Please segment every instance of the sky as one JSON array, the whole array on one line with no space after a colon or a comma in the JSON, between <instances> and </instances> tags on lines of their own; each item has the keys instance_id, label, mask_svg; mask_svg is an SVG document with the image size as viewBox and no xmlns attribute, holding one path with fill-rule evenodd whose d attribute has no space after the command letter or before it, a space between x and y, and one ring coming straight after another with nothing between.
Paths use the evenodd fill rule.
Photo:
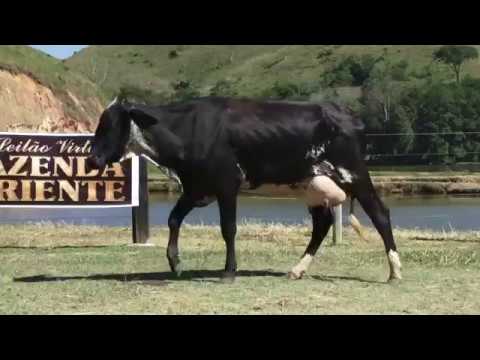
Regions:
<instances>
[{"instance_id":1,"label":"sky","mask_svg":"<svg viewBox=\"0 0 480 360\"><path fill-rule=\"evenodd\" d=\"M88 46L89 45L29 45L32 47L43 51L55 57L60 59L64 59L70 57L74 52L79 50Z\"/></svg>"}]
</instances>

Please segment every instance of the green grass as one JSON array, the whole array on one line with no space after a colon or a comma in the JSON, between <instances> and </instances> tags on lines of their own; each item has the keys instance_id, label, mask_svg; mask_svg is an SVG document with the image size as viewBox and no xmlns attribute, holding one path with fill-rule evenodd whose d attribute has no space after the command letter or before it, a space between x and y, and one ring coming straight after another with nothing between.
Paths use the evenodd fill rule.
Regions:
<instances>
[{"instance_id":1,"label":"green grass","mask_svg":"<svg viewBox=\"0 0 480 360\"><path fill-rule=\"evenodd\" d=\"M163 46L149 45L140 46L134 45L119 45L117 46L92 46L81 51L68 60L67 64L83 74L101 87L109 97L118 92L120 85L129 84L155 91L171 91L170 86L171 82L187 79L198 85L202 93L206 93L217 81L226 80L230 82L234 90L241 96L256 96L271 88L276 81L286 81L298 84L318 80L326 68L326 64L318 59L318 54L326 49L333 51L328 60L333 63L342 56L357 54L381 55L386 47L394 60L408 59L413 71L431 63L433 51L439 46L427 45L275 45L167 45ZM475 60L466 65L464 72L476 76L480 75L480 61ZM170 51L178 51L179 57L169 58Z\"/></svg>"},{"instance_id":2,"label":"green grass","mask_svg":"<svg viewBox=\"0 0 480 360\"><path fill-rule=\"evenodd\" d=\"M4 45L0 47L0 63L10 67L31 72L35 77L43 83L53 88L63 88L66 84L76 86L81 91L81 95L86 95L95 88L94 84L80 74L71 69L62 61L42 52L27 46L9 45Z\"/></svg>"},{"instance_id":3,"label":"green grass","mask_svg":"<svg viewBox=\"0 0 480 360\"><path fill-rule=\"evenodd\" d=\"M299 281L288 280L285 276L303 252L309 236L309 227L295 226L247 224L240 226L237 247L240 274L233 285L221 284L218 279L218 270L224 267L225 251L218 227L187 226L183 229L180 242L181 255L185 270L180 278L169 272L165 254L167 228L152 228L154 248L129 247L131 229L42 225L1 226L2 234L0 253L0 314L476 314L480 313L480 289L478 285L480 270L480 233L439 233L399 230L395 232L403 264L404 281L397 284L387 284L388 266L381 242L373 232L369 233L369 242L360 241L347 229L343 244L333 246L329 240L324 244L305 278Z\"/></svg>"}]
</instances>

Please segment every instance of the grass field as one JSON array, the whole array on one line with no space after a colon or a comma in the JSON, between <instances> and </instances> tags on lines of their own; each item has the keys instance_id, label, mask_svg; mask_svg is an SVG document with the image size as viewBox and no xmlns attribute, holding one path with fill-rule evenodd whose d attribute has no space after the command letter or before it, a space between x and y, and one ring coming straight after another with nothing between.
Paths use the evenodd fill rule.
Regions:
<instances>
[{"instance_id":1,"label":"grass field","mask_svg":"<svg viewBox=\"0 0 480 360\"><path fill-rule=\"evenodd\" d=\"M411 70L420 68L431 63L433 51L439 46L431 45L216 45L166 45L162 46L140 45L89 46L66 61L66 64L98 84L109 97L122 85L127 83L156 91L170 91L170 82L182 79L187 79L197 85L202 94L207 92L216 83L221 80L228 80L233 90L241 96L258 96L271 87L276 81L300 84L317 80L330 67L324 62L327 57L332 63L345 56L368 54L375 56L383 54L384 49L388 49L389 53L394 61L406 59L410 62ZM480 61L471 61L465 68L465 73L476 75L480 70ZM325 58L320 58L319 53L332 52ZM177 53L177 57L168 56L174 51Z\"/></svg>"},{"instance_id":2,"label":"grass field","mask_svg":"<svg viewBox=\"0 0 480 360\"><path fill-rule=\"evenodd\" d=\"M480 313L480 233L436 233L400 230L395 231L403 266L403 282L387 285L388 267L381 240L371 231L368 243L358 239L346 228L343 244L332 246L330 239L324 244L305 278L299 281L287 280L286 274L302 254L309 237L309 228L305 226L294 226L247 224L240 226L237 244L239 272L236 282L232 285L221 284L218 279L219 271L224 266L225 250L217 227L187 226L183 228L180 245L184 271L180 278L170 273L165 256L167 228L152 228L154 247L129 247L131 229L44 225L1 226L0 255L0 314L476 314Z\"/></svg>"}]
</instances>

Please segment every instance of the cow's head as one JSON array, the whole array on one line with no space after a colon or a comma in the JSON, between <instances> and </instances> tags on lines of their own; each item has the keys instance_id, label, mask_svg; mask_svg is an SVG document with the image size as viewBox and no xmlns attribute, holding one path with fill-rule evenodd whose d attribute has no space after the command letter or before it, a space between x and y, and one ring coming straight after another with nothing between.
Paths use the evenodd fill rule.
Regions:
<instances>
[{"instance_id":1,"label":"cow's head","mask_svg":"<svg viewBox=\"0 0 480 360\"><path fill-rule=\"evenodd\" d=\"M92 145L92 149L91 154L87 161L88 165L95 170L103 167L108 164L111 164L120 160L125 153L130 134L131 121L128 111L116 98L101 115Z\"/></svg>"}]
</instances>

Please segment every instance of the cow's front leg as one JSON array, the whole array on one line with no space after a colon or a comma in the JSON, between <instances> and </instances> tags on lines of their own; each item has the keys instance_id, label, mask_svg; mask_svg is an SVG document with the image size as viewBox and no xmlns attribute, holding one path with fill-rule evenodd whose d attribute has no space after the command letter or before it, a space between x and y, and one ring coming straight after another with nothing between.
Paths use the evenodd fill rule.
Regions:
<instances>
[{"instance_id":1,"label":"cow's front leg","mask_svg":"<svg viewBox=\"0 0 480 360\"><path fill-rule=\"evenodd\" d=\"M222 235L226 244L226 260L225 271L222 277L222 281L229 283L234 281L237 268L235 249L235 240L237 229L236 219L237 201L237 194L232 192L231 194L225 195L218 198L218 202L220 213L220 219Z\"/></svg>"},{"instance_id":2,"label":"cow's front leg","mask_svg":"<svg viewBox=\"0 0 480 360\"><path fill-rule=\"evenodd\" d=\"M330 208L322 207L316 207L310 209L313 227L311 240L302 258L298 264L292 268L288 275L290 279L301 279L308 269L315 255L328 232L333 222L333 215Z\"/></svg>"},{"instance_id":3,"label":"cow's front leg","mask_svg":"<svg viewBox=\"0 0 480 360\"><path fill-rule=\"evenodd\" d=\"M192 201L186 196L182 195L177 202L169 217L168 221L169 231L169 241L167 251L167 257L171 270L179 275L181 274L181 270L178 246L178 240L179 236L180 228L185 217L190 213L194 206Z\"/></svg>"}]
</instances>

